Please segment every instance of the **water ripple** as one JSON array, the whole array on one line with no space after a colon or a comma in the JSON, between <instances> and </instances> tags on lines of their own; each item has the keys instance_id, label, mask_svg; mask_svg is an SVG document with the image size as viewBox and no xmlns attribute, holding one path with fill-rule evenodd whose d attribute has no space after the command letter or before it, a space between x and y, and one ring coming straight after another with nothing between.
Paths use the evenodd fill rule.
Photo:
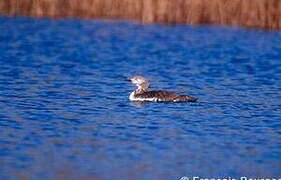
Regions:
<instances>
[{"instance_id":1,"label":"water ripple","mask_svg":"<svg viewBox=\"0 0 281 180\"><path fill-rule=\"evenodd\" d=\"M275 177L280 176L281 148L281 124L280 120L281 108L281 52L280 48L281 36L280 32L272 32L234 28L201 26L197 27L186 26L142 25L130 22L119 22L71 19L59 20L0 17L0 65L0 178L23 179L37 179L43 176L51 180L61 174L70 174L69 177L76 176L102 178L118 177L128 179L133 177L150 178L178 179L185 175L232 177L244 176ZM151 80L153 89L167 89L189 94L199 97L199 102L195 104L145 103L128 102L128 97L133 87L125 81L129 77L136 74L144 75Z\"/></svg>"}]
</instances>

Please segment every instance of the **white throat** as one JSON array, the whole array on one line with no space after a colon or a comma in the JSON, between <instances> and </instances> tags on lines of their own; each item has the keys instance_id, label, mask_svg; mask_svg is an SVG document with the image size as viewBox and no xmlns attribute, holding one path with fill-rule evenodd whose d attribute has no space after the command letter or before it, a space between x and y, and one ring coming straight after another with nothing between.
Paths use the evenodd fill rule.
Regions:
<instances>
[{"instance_id":1,"label":"white throat","mask_svg":"<svg viewBox=\"0 0 281 180\"><path fill-rule=\"evenodd\" d=\"M148 90L149 84L148 82L144 82L146 83L136 84L137 88L131 93L130 94L129 99L132 101L141 101L144 99L136 98L135 95L140 93L145 92Z\"/></svg>"},{"instance_id":2,"label":"white throat","mask_svg":"<svg viewBox=\"0 0 281 180\"><path fill-rule=\"evenodd\" d=\"M131 101L135 101L136 100L135 96L136 92L134 91L130 93L129 100Z\"/></svg>"}]
</instances>

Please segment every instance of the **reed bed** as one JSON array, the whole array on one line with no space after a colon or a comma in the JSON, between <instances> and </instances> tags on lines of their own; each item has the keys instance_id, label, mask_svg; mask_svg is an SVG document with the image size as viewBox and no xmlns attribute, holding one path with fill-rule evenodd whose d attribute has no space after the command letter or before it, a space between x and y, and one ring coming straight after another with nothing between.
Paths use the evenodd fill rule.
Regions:
<instances>
[{"instance_id":1,"label":"reed bed","mask_svg":"<svg viewBox=\"0 0 281 180\"><path fill-rule=\"evenodd\" d=\"M21 16L28 16L43 17L45 16L58 18L63 17L74 17L97 18L117 18L138 20L144 23L169 23L198 24L217 24L237 26L256 27L272 29L281 29L281 0L0 0L0 15Z\"/></svg>"}]
</instances>

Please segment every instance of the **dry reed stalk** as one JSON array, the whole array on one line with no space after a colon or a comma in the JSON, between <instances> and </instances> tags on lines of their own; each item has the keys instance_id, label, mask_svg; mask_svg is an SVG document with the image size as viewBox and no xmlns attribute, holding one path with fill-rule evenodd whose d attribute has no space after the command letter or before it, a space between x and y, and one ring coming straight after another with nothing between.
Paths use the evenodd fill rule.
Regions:
<instances>
[{"instance_id":1,"label":"dry reed stalk","mask_svg":"<svg viewBox=\"0 0 281 180\"><path fill-rule=\"evenodd\" d=\"M281 0L0 0L0 15L18 16L19 15L40 17L44 16L55 17L76 17L99 18L116 18L133 19L138 20L144 23L176 23L199 24L218 24L239 26L256 27L274 29L281 29Z\"/></svg>"}]
</instances>

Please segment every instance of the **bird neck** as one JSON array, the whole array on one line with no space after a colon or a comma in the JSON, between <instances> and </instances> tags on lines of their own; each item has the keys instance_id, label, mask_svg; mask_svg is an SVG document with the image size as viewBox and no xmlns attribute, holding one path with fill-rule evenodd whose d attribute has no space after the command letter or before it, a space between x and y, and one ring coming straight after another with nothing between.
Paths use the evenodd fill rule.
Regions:
<instances>
[{"instance_id":1,"label":"bird neck","mask_svg":"<svg viewBox=\"0 0 281 180\"><path fill-rule=\"evenodd\" d=\"M142 93L147 91L148 90L148 86L143 84L139 84L141 85L137 85L137 89L135 90L136 94Z\"/></svg>"}]
</instances>

